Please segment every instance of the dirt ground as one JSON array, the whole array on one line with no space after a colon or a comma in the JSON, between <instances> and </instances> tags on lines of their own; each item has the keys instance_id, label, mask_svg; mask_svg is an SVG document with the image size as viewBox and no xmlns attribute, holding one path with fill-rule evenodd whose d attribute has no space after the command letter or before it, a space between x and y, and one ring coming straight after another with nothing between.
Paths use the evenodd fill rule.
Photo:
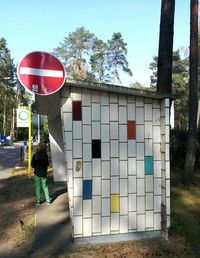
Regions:
<instances>
[{"instance_id":1,"label":"dirt ground","mask_svg":"<svg viewBox=\"0 0 200 258\"><path fill-rule=\"evenodd\" d=\"M1 205L0 212L0 233L0 257L23 257L22 255L29 252L34 236L35 210L35 201L33 193L33 185L32 180L27 177L27 172L23 171L15 171L17 172L12 172L11 177L4 181L4 186L0 190L0 201Z\"/></svg>"},{"instance_id":2,"label":"dirt ground","mask_svg":"<svg viewBox=\"0 0 200 258\"><path fill-rule=\"evenodd\" d=\"M34 238L35 208L34 189L33 180L27 177L26 171L15 171L10 178L5 180L5 187L0 189L0 200L1 204L0 213L0 244L0 257L5 258L10 257L8 258L16 257L23 258L34 257L31 250L32 245ZM89 244L85 245L70 245L66 247L66 252L64 253L56 254L40 258L58 257L61 258L93 258L91 257L100 258L126 258L163 257L161 258L170 257L191 258L196 257L200 257L200 254L196 253L186 241L184 238L177 235L169 235L169 240L159 239L144 240L110 244L93 245ZM52 185L52 179L50 178L51 183Z\"/></svg>"}]
</instances>

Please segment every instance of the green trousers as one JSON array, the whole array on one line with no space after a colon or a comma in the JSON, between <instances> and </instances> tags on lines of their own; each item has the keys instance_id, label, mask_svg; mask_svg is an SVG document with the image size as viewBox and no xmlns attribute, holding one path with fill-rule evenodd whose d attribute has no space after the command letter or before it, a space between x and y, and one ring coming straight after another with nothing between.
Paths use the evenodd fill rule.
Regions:
<instances>
[{"instance_id":1,"label":"green trousers","mask_svg":"<svg viewBox=\"0 0 200 258\"><path fill-rule=\"evenodd\" d=\"M45 198L47 202L51 200L50 195L49 197L49 192L47 182L47 178L45 177L39 177L35 175L34 177L35 185L36 200L39 202L41 199L41 186L42 184L43 193L44 191Z\"/></svg>"}]
</instances>

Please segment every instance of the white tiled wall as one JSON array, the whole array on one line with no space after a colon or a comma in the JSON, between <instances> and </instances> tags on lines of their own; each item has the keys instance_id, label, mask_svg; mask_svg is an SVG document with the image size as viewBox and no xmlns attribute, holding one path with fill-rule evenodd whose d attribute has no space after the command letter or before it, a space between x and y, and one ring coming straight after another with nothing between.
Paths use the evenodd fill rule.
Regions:
<instances>
[{"instance_id":1,"label":"white tiled wall","mask_svg":"<svg viewBox=\"0 0 200 258\"><path fill-rule=\"evenodd\" d=\"M169 100L159 100L148 98L84 89L80 89L72 86L67 93L62 95L61 101L62 105L63 130L65 144L69 199L73 226L73 237L83 237L155 230L161 230L161 204L165 205L167 226L170 227L170 174L169 151ZM72 121L73 115L72 104L74 100L82 102L82 121ZM92 159L92 140L101 139L101 158ZM92 199L84 199L83 192L83 180L92 180ZM136 121L136 139L128 139L128 121ZM145 156L153 157L153 174L149 175L145 173ZM119 195L119 204L113 204L120 208L117 212L112 212L111 195ZM78 172L76 169L77 162L82 165ZM160 146L164 146L163 150Z\"/></svg>"}]
</instances>

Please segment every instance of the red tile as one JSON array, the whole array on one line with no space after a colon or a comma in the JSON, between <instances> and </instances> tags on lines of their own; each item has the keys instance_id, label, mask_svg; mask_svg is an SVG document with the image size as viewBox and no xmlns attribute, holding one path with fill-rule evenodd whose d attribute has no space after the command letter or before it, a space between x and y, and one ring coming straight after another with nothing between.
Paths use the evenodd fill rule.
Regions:
<instances>
[{"instance_id":1,"label":"red tile","mask_svg":"<svg viewBox=\"0 0 200 258\"><path fill-rule=\"evenodd\" d=\"M82 108L81 101L73 101L72 104L73 105L72 108L73 117L73 121L81 121L82 119Z\"/></svg>"},{"instance_id":2,"label":"red tile","mask_svg":"<svg viewBox=\"0 0 200 258\"><path fill-rule=\"evenodd\" d=\"M136 122L134 121L128 121L128 139L136 139Z\"/></svg>"}]
</instances>

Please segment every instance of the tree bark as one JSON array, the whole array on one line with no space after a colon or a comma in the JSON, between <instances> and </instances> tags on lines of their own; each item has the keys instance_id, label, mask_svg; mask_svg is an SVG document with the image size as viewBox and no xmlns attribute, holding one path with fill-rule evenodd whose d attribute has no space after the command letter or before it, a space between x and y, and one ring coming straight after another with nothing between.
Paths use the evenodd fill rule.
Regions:
<instances>
[{"instance_id":1,"label":"tree bark","mask_svg":"<svg viewBox=\"0 0 200 258\"><path fill-rule=\"evenodd\" d=\"M188 139L186 157L185 161L184 176L184 181L186 185L190 185L192 182L196 155L197 137L197 124L198 102L198 0L191 0L190 5L190 67L189 71L190 75L189 84L189 118Z\"/></svg>"},{"instance_id":2,"label":"tree bark","mask_svg":"<svg viewBox=\"0 0 200 258\"><path fill-rule=\"evenodd\" d=\"M163 94L171 94L172 88L172 67L173 49L173 45L174 23L175 0L162 0L161 13L160 32L159 45L158 62L157 83L157 92Z\"/></svg>"},{"instance_id":3,"label":"tree bark","mask_svg":"<svg viewBox=\"0 0 200 258\"><path fill-rule=\"evenodd\" d=\"M13 144L15 131L15 108L13 108L12 113L11 127L10 132L11 144Z\"/></svg>"},{"instance_id":4,"label":"tree bark","mask_svg":"<svg viewBox=\"0 0 200 258\"><path fill-rule=\"evenodd\" d=\"M7 105L7 97L5 94L4 101L3 116L3 127L2 125L3 129L3 135L6 136L6 119Z\"/></svg>"}]
</instances>

